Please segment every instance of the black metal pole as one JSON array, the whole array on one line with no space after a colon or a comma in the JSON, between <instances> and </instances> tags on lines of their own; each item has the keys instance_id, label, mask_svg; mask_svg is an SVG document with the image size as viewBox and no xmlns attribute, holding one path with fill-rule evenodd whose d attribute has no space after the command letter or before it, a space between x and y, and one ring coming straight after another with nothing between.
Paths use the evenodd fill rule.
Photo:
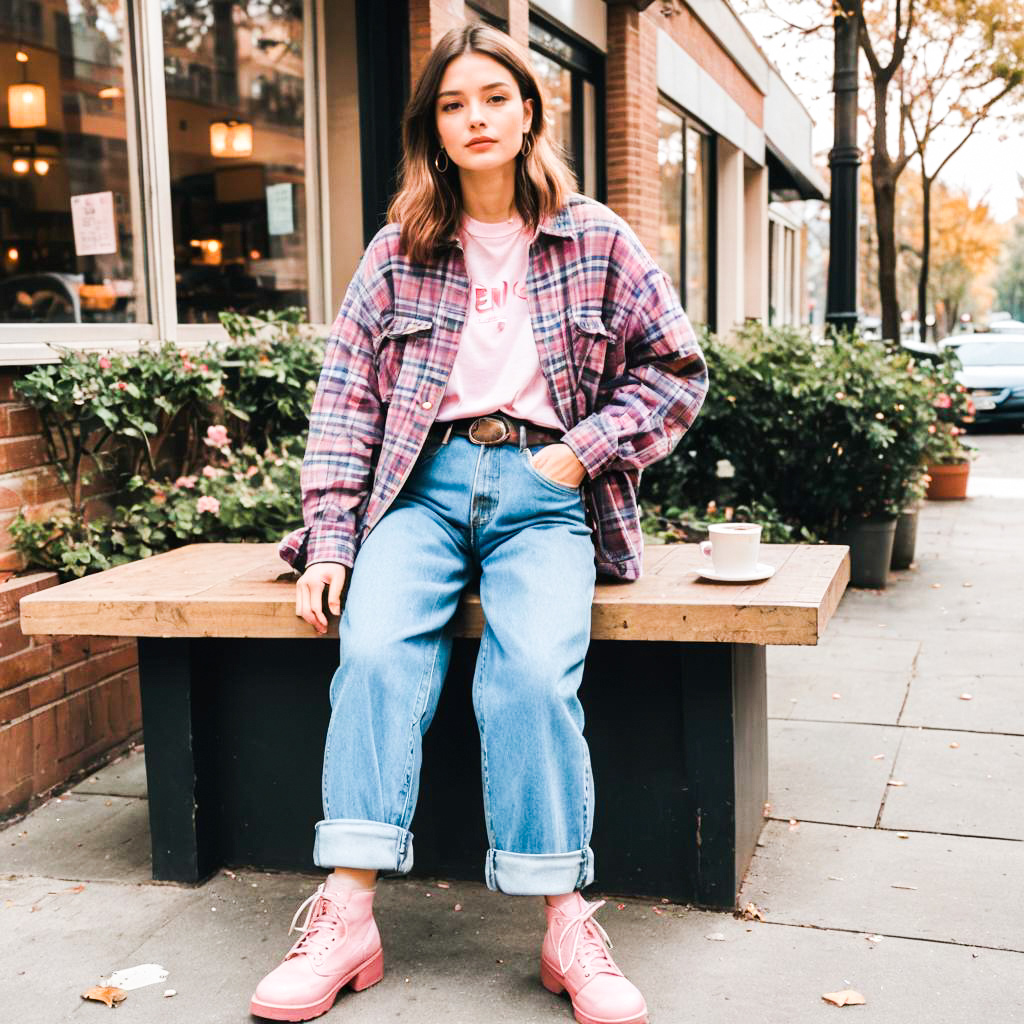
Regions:
<instances>
[{"instance_id":1,"label":"black metal pole","mask_svg":"<svg viewBox=\"0 0 1024 1024\"><path fill-rule=\"evenodd\" d=\"M839 0L842 13L834 19L835 53L834 85L835 103L834 145L829 155L831 175L830 204L830 247L828 271L826 320L835 330L852 330L857 326L858 187L860 153L857 143L858 94L858 0Z\"/></svg>"}]
</instances>

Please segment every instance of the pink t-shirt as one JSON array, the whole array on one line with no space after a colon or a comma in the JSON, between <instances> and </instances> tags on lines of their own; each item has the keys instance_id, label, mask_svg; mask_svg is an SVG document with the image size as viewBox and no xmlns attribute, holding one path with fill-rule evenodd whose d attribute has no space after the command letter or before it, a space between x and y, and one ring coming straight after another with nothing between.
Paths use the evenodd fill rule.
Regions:
<instances>
[{"instance_id":1,"label":"pink t-shirt","mask_svg":"<svg viewBox=\"0 0 1024 1024\"><path fill-rule=\"evenodd\" d=\"M470 303L455 362L436 418L442 422L501 411L516 418L559 430L564 429L555 412L541 368L529 316L526 287L530 237L518 215L504 222L486 223L464 216L461 237L470 281Z\"/></svg>"}]
</instances>

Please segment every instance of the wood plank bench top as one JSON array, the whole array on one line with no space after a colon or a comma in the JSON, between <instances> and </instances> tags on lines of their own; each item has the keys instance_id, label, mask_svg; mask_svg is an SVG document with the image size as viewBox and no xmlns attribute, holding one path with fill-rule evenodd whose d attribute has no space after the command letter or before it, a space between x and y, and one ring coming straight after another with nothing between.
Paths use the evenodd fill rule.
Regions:
<instances>
[{"instance_id":1,"label":"wood plank bench top","mask_svg":"<svg viewBox=\"0 0 1024 1024\"><path fill-rule=\"evenodd\" d=\"M275 544L194 544L35 593L21 600L21 627L28 634L128 636L139 637L337 638L337 620L332 618L330 632L322 637L294 614L294 574L278 556ZM776 567L775 575L761 583L723 584L699 580L696 571L703 560L696 544L648 545L642 579L631 584L598 582L593 606L592 639L792 645L815 645L835 610L849 581L849 548L841 545L761 545L760 559ZM465 594L457 613L456 636L479 637L484 621L477 592Z\"/></svg>"}]
</instances>

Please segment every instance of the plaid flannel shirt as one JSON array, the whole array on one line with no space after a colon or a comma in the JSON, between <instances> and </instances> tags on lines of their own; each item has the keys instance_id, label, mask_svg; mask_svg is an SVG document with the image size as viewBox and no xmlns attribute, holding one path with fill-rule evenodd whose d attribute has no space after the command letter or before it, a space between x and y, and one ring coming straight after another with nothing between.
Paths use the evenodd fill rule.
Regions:
<instances>
[{"instance_id":1,"label":"plaid flannel shirt","mask_svg":"<svg viewBox=\"0 0 1024 1024\"><path fill-rule=\"evenodd\" d=\"M694 332L672 286L627 224L604 205L575 194L555 216L544 219L531 241L527 285L531 324L553 405L566 430L563 439L585 467L584 496L600 574L634 580L641 572L643 543L636 497L641 470L671 452L696 417L708 388L707 368ZM470 282L459 243L429 267L411 264L399 250L400 226L389 223L369 243L331 329L312 410L301 479L304 524L280 543L280 556L299 571L316 562L337 562L352 567L360 544L392 504L414 466L445 391L469 305Z\"/></svg>"}]
</instances>

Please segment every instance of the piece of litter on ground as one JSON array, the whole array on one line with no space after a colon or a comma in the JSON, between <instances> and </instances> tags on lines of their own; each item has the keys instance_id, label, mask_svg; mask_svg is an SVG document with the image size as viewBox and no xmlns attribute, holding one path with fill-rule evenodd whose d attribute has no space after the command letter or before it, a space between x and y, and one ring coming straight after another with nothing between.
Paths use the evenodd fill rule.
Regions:
<instances>
[{"instance_id":1,"label":"piece of litter on ground","mask_svg":"<svg viewBox=\"0 0 1024 1024\"><path fill-rule=\"evenodd\" d=\"M236 879L237 875L232 871L224 868L224 875L231 879Z\"/></svg>"},{"instance_id":2,"label":"piece of litter on ground","mask_svg":"<svg viewBox=\"0 0 1024 1024\"><path fill-rule=\"evenodd\" d=\"M747 920L757 920L764 922L765 918L761 909L756 906L754 902L748 902L741 912L741 918Z\"/></svg>"},{"instance_id":3,"label":"piece of litter on ground","mask_svg":"<svg viewBox=\"0 0 1024 1024\"><path fill-rule=\"evenodd\" d=\"M450 884L446 882L437 882L437 887L443 889L450 889Z\"/></svg>"},{"instance_id":4,"label":"piece of litter on ground","mask_svg":"<svg viewBox=\"0 0 1024 1024\"><path fill-rule=\"evenodd\" d=\"M959 699L966 701L972 700L974 695L967 693L961 694Z\"/></svg>"},{"instance_id":5,"label":"piece of litter on ground","mask_svg":"<svg viewBox=\"0 0 1024 1024\"><path fill-rule=\"evenodd\" d=\"M175 989L166 989L163 994L164 998L169 998L174 996L177 994Z\"/></svg>"},{"instance_id":6,"label":"piece of litter on ground","mask_svg":"<svg viewBox=\"0 0 1024 1024\"><path fill-rule=\"evenodd\" d=\"M78 894L86 890L85 884L79 884L64 891Z\"/></svg>"},{"instance_id":7,"label":"piece of litter on ground","mask_svg":"<svg viewBox=\"0 0 1024 1024\"><path fill-rule=\"evenodd\" d=\"M931 586L932 589L941 589L942 585L941 583L932 583Z\"/></svg>"},{"instance_id":8,"label":"piece of litter on ground","mask_svg":"<svg viewBox=\"0 0 1024 1024\"><path fill-rule=\"evenodd\" d=\"M973 583L969 582L965 582L961 585L966 588L970 588L973 587Z\"/></svg>"},{"instance_id":9,"label":"piece of litter on ground","mask_svg":"<svg viewBox=\"0 0 1024 1024\"><path fill-rule=\"evenodd\" d=\"M725 941L726 937L724 933L718 932L714 932L706 935L705 938L710 941Z\"/></svg>"},{"instance_id":10,"label":"piece of litter on ground","mask_svg":"<svg viewBox=\"0 0 1024 1024\"><path fill-rule=\"evenodd\" d=\"M961 746L958 742L954 741L949 744L950 749L957 749Z\"/></svg>"},{"instance_id":11,"label":"piece of litter on ground","mask_svg":"<svg viewBox=\"0 0 1024 1024\"><path fill-rule=\"evenodd\" d=\"M663 914L664 912L663 908L659 906L652 906L651 909L653 912L659 915Z\"/></svg>"},{"instance_id":12,"label":"piece of litter on ground","mask_svg":"<svg viewBox=\"0 0 1024 1024\"><path fill-rule=\"evenodd\" d=\"M828 876L828 879L831 880L840 881L844 881L844 878L840 876Z\"/></svg>"},{"instance_id":13,"label":"piece of litter on ground","mask_svg":"<svg viewBox=\"0 0 1024 1024\"><path fill-rule=\"evenodd\" d=\"M862 994L850 989L837 992L823 994L821 998L826 1001L840 1007L850 1005L864 1005L866 1001Z\"/></svg>"},{"instance_id":14,"label":"piece of litter on ground","mask_svg":"<svg viewBox=\"0 0 1024 1024\"><path fill-rule=\"evenodd\" d=\"M623 903L619 903L616 905L616 909L621 911L625 908L625 904Z\"/></svg>"},{"instance_id":15,"label":"piece of litter on ground","mask_svg":"<svg viewBox=\"0 0 1024 1024\"><path fill-rule=\"evenodd\" d=\"M101 984L128 991L164 981L168 978L169 971L158 964L148 963L129 968L116 970L109 978L103 980Z\"/></svg>"},{"instance_id":16,"label":"piece of litter on ground","mask_svg":"<svg viewBox=\"0 0 1024 1024\"><path fill-rule=\"evenodd\" d=\"M918 887L913 885L891 884L890 887L898 889L907 890L917 891Z\"/></svg>"},{"instance_id":17,"label":"piece of litter on ground","mask_svg":"<svg viewBox=\"0 0 1024 1024\"><path fill-rule=\"evenodd\" d=\"M873 942L879 942L883 941L884 936L876 934L872 935L865 935L866 940Z\"/></svg>"},{"instance_id":18,"label":"piece of litter on ground","mask_svg":"<svg viewBox=\"0 0 1024 1024\"><path fill-rule=\"evenodd\" d=\"M127 997L127 993L116 987L104 986L94 986L81 994L81 999L91 1000L101 1002L112 1008L117 1004L124 1001Z\"/></svg>"},{"instance_id":19,"label":"piece of litter on ground","mask_svg":"<svg viewBox=\"0 0 1024 1024\"><path fill-rule=\"evenodd\" d=\"M789 831L793 832L798 830L800 823L795 819L790 819L788 825Z\"/></svg>"},{"instance_id":20,"label":"piece of litter on ground","mask_svg":"<svg viewBox=\"0 0 1024 1024\"><path fill-rule=\"evenodd\" d=\"M433 894L429 892L425 892L424 895L425 897L430 898L432 895Z\"/></svg>"},{"instance_id":21,"label":"piece of litter on ground","mask_svg":"<svg viewBox=\"0 0 1024 1024\"><path fill-rule=\"evenodd\" d=\"M880 754L873 755L873 760L879 760L884 759L886 755L883 753L878 753Z\"/></svg>"},{"instance_id":22,"label":"piece of litter on ground","mask_svg":"<svg viewBox=\"0 0 1024 1024\"><path fill-rule=\"evenodd\" d=\"M897 787L901 787L906 785L905 781L899 780L895 780L891 779L887 781L887 785Z\"/></svg>"},{"instance_id":23,"label":"piece of litter on ground","mask_svg":"<svg viewBox=\"0 0 1024 1024\"><path fill-rule=\"evenodd\" d=\"M459 912L462 910L462 906L460 903L456 903L453 908L455 912Z\"/></svg>"},{"instance_id":24,"label":"piece of litter on ground","mask_svg":"<svg viewBox=\"0 0 1024 1024\"><path fill-rule=\"evenodd\" d=\"M837 700L841 699L841 694L837 692L835 692L831 695L833 700Z\"/></svg>"},{"instance_id":25,"label":"piece of litter on ground","mask_svg":"<svg viewBox=\"0 0 1024 1024\"><path fill-rule=\"evenodd\" d=\"M909 838L909 834L905 832L898 832L897 837L901 839L907 839Z\"/></svg>"}]
</instances>

